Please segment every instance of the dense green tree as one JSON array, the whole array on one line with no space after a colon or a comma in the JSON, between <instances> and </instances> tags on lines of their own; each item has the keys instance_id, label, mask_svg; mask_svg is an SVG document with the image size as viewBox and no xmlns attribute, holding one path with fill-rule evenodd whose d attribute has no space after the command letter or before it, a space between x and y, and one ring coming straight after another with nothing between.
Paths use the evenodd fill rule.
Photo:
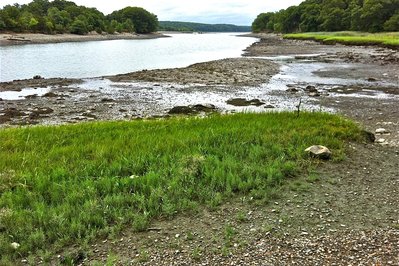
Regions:
<instances>
[{"instance_id":1,"label":"dense green tree","mask_svg":"<svg viewBox=\"0 0 399 266\"><path fill-rule=\"evenodd\" d=\"M274 31L274 13L270 12L266 13L263 13L259 14L252 24L252 30L255 32L265 31L272 32Z\"/></svg>"},{"instance_id":2,"label":"dense green tree","mask_svg":"<svg viewBox=\"0 0 399 266\"><path fill-rule=\"evenodd\" d=\"M155 15L150 13L142 8L130 7L114 12L117 16L106 16L95 8L89 8L82 6L77 6L74 2L62 0L56 0L52 1L46 0L35 0L25 5L7 5L2 9L0 9L0 31L27 32L58 33L66 33L85 34L92 31L100 33L106 31L110 33L119 32L133 32L136 30L140 33L146 33L156 31L158 26L158 21Z\"/></svg>"},{"instance_id":3,"label":"dense green tree","mask_svg":"<svg viewBox=\"0 0 399 266\"><path fill-rule=\"evenodd\" d=\"M88 30L86 22L78 18L76 18L73 22L70 27L70 32L74 34L76 34L83 35L88 33Z\"/></svg>"},{"instance_id":4,"label":"dense green tree","mask_svg":"<svg viewBox=\"0 0 399 266\"><path fill-rule=\"evenodd\" d=\"M114 12L107 16L110 20L115 20L120 23L124 23L127 19L131 20L134 26L137 33L150 33L156 31L159 23L157 17L153 14L140 7L127 7L125 8Z\"/></svg>"},{"instance_id":5,"label":"dense green tree","mask_svg":"<svg viewBox=\"0 0 399 266\"><path fill-rule=\"evenodd\" d=\"M252 28L253 32L265 31L269 31L273 28L274 32L295 32L299 31L303 32L312 31L332 31L351 30L375 32L380 31L398 31L398 24L399 0L305 0L298 6L293 6L275 13L261 13L254 21Z\"/></svg>"},{"instance_id":6,"label":"dense green tree","mask_svg":"<svg viewBox=\"0 0 399 266\"><path fill-rule=\"evenodd\" d=\"M300 31L308 32L311 31L318 31L321 23L320 21L321 3L319 3L315 1L316 2L310 3L307 5L301 5L301 9L300 26L299 25Z\"/></svg>"},{"instance_id":7,"label":"dense green tree","mask_svg":"<svg viewBox=\"0 0 399 266\"><path fill-rule=\"evenodd\" d=\"M387 31L399 31L399 9L391 18L384 23L384 30Z\"/></svg>"}]
</instances>

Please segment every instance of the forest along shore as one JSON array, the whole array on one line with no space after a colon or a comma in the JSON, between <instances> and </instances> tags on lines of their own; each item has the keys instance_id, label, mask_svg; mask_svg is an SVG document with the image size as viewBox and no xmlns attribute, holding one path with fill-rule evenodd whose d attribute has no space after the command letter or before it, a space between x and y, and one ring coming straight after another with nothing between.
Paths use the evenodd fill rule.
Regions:
<instances>
[{"instance_id":1,"label":"forest along shore","mask_svg":"<svg viewBox=\"0 0 399 266\"><path fill-rule=\"evenodd\" d=\"M104 34L92 33L84 35L68 34L51 34L21 33L4 33L0 35L0 46L22 45L31 44L41 44L54 43L75 42L95 41L114 40L127 40L148 39L152 39L170 37L161 33L139 34L126 33L110 34Z\"/></svg>"}]
</instances>

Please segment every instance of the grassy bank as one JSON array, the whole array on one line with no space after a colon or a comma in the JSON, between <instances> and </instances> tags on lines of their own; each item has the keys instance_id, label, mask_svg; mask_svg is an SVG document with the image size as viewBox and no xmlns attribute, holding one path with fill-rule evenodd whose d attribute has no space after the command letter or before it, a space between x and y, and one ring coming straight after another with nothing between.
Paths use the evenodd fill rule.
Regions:
<instances>
[{"instance_id":1,"label":"grassy bank","mask_svg":"<svg viewBox=\"0 0 399 266\"><path fill-rule=\"evenodd\" d=\"M0 248L1 264L32 253L44 256L52 250L74 243L84 243L92 239L116 234L125 226L140 230L145 229L152 217L171 216L180 211L194 211L200 206L215 207L226 199L236 194L245 194L260 200L267 200L268 195L287 178L292 178L312 165L304 152L305 147L315 144L322 144L332 148L336 160L343 159L345 141L362 138L360 132L355 124L336 116L319 113L302 113L298 119L294 113L278 113L274 114L241 114L226 116L215 116L203 119L172 119L163 121L102 122L62 126L0 129ZM9 246L14 241L21 245L16 251Z\"/></svg>"},{"instance_id":2,"label":"grassy bank","mask_svg":"<svg viewBox=\"0 0 399 266\"><path fill-rule=\"evenodd\" d=\"M399 48L399 32L383 33L379 33L371 34L373 33L351 32L314 32L310 33L286 34L285 33L284 38L290 39L309 40L313 40L318 41L325 44L333 44L338 43L350 45L375 45L394 48Z\"/></svg>"}]
</instances>

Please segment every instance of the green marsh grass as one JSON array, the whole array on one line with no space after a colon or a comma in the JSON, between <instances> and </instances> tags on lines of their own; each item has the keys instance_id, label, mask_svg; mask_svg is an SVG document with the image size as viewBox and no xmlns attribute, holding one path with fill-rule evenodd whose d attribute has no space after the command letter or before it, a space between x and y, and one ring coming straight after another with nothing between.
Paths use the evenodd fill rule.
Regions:
<instances>
[{"instance_id":1,"label":"green marsh grass","mask_svg":"<svg viewBox=\"0 0 399 266\"><path fill-rule=\"evenodd\" d=\"M269 114L240 114L224 116L217 115L207 118L184 118L155 121L99 122L70 125L0 129L0 255L3 262L47 250L56 250L72 244L85 243L97 238L116 234L124 228L129 227L139 231L145 230L151 219L162 216L171 216L178 212L196 209L200 206L216 207L232 195L266 196L270 188L277 187L287 178L292 178L310 167L312 163L303 152L305 148L314 144L323 144L332 149L336 158L343 158L345 141L359 140L361 136L359 128L353 123L337 116L320 113L302 113L298 119L294 113L273 113ZM13 241L22 245L15 251L9 246Z\"/></svg>"},{"instance_id":2,"label":"green marsh grass","mask_svg":"<svg viewBox=\"0 0 399 266\"><path fill-rule=\"evenodd\" d=\"M399 48L399 32L372 33L358 32L353 32L347 31L345 32L315 32L292 34L285 34L283 38L292 39L309 40L313 40L321 42L327 44L333 44L338 43L352 45L376 45L389 47L394 48Z\"/></svg>"}]
</instances>

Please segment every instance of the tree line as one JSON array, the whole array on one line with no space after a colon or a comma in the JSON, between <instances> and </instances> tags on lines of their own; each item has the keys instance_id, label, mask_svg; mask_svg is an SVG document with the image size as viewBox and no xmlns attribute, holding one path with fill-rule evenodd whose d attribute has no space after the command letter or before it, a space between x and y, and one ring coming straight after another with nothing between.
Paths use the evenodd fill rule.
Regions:
<instances>
[{"instance_id":1,"label":"tree line","mask_svg":"<svg viewBox=\"0 0 399 266\"><path fill-rule=\"evenodd\" d=\"M0 32L4 32L8 31L15 32L27 32L51 34L56 34L69 33L82 35L94 31L101 33L105 32L111 34L116 32L143 33L150 33L156 31L158 27L158 21L157 16L140 7L127 7L106 15L94 8L90 8L83 6L77 6L74 2L62 0L56 0L52 1L44 0L34 0L28 4L22 5L17 4L4 6L0 11Z\"/></svg>"},{"instance_id":2,"label":"tree line","mask_svg":"<svg viewBox=\"0 0 399 266\"><path fill-rule=\"evenodd\" d=\"M280 32L284 33L297 32L337 31L344 31L348 30L355 31L378 32L385 31L399 31L399 0L307 0L296 6L292 6L286 9L276 12L260 13L252 24L252 32Z\"/></svg>"},{"instance_id":3,"label":"tree line","mask_svg":"<svg viewBox=\"0 0 399 266\"><path fill-rule=\"evenodd\" d=\"M159 30L168 31L177 31L200 32L247 32L251 31L251 26L240 26L229 24L210 24L198 23L188 22L168 21L159 21Z\"/></svg>"}]
</instances>

